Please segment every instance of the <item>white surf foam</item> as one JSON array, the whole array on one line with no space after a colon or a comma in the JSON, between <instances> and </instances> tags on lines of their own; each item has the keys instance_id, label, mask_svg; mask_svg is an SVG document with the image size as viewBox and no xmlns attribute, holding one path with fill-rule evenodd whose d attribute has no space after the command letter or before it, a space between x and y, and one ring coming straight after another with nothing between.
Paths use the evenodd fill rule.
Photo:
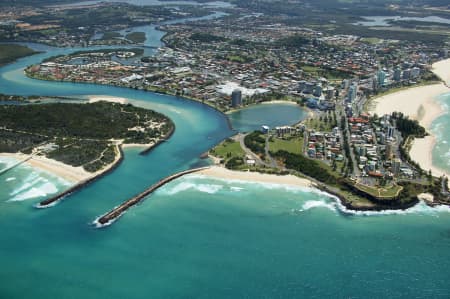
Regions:
<instances>
[{"instance_id":1,"label":"white surf foam","mask_svg":"<svg viewBox=\"0 0 450 299\"><path fill-rule=\"evenodd\" d=\"M14 196L24 191L33 187L37 184L41 182L47 182L47 181L40 177L38 177L36 173L32 173L32 174L26 177L23 184L22 184L17 188L13 190L10 194L10 196Z\"/></svg>"},{"instance_id":2,"label":"white surf foam","mask_svg":"<svg viewBox=\"0 0 450 299\"><path fill-rule=\"evenodd\" d=\"M328 203L324 201L318 200L309 200L305 202L302 207L302 210L305 211L315 208L326 208L332 211L337 212L336 205L336 203Z\"/></svg>"},{"instance_id":3,"label":"white surf foam","mask_svg":"<svg viewBox=\"0 0 450 299\"><path fill-rule=\"evenodd\" d=\"M183 181L179 183L172 187L164 187L159 191L165 194L170 195L174 195L180 192L181 192L189 190L195 190L200 192L212 194L216 193L221 190L223 186L222 185L212 184L202 184L194 183L187 181Z\"/></svg>"},{"instance_id":4,"label":"white surf foam","mask_svg":"<svg viewBox=\"0 0 450 299\"><path fill-rule=\"evenodd\" d=\"M315 188L309 187L290 185L278 183L273 183L253 181L237 179L228 179L216 177L211 177L206 175L198 174L189 174L183 178L187 180L192 179L205 179L219 182L224 185L230 186L230 189L238 190L235 188L239 188L244 191L245 187L239 187L229 185L238 184L252 186L256 186L259 188L263 188L269 190L280 189L294 193L301 192L311 192L311 190L315 190Z\"/></svg>"},{"instance_id":5,"label":"white surf foam","mask_svg":"<svg viewBox=\"0 0 450 299\"><path fill-rule=\"evenodd\" d=\"M26 191L22 192L10 199L10 201L21 201L33 198L39 197L46 196L50 194L56 193L58 190L55 185L49 182L47 182L42 185L38 187L33 187L30 189Z\"/></svg>"},{"instance_id":6,"label":"white surf foam","mask_svg":"<svg viewBox=\"0 0 450 299\"><path fill-rule=\"evenodd\" d=\"M258 188L262 187L266 189L277 189L295 194L304 193L313 193L318 195L319 199L310 200L304 201L302 208L297 211L302 212L318 208L325 208L329 210L347 215L371 216L394 215L417 214L437 215L444 212L450 212L450 207L446 206L441 206L431 207L420 201L417 205L405 210L360 211L351 210L344 206L338 197L313 187L301 187L279 184L270 184L259 182L240 180L231 180L219 178L213 178L199 174L192 174L179 179L183 181L170 189L162 191L166 194L171 195L188 190L196 190L201 192L216 193L224 187L230 187L224 190L233 192L245 190L245 185L257 186ZM215 181L221 183L221 185L213 184L202 184L201 180ZM233 185L237 183L244 185L243 187ZM254 187L250 190L255 190Z\"/></svg>"},{"instance_id":7,"label":"white surf foam","mask_svg":"<svg viewBox=\"0 0 450 299\"><path fill-rule=\"evenodd\" d=\"M10 177L8 178L4 181L8 182L16 180L16 178L14 177Z\"/></svg>"}]
</instances>

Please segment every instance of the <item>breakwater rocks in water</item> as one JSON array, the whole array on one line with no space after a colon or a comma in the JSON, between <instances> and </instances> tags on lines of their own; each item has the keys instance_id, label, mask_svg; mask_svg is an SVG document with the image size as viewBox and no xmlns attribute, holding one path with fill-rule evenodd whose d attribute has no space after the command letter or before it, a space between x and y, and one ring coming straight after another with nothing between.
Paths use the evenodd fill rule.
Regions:
<instances>
[{"instance_id":1,"label":"breakwater rocks in water","mask_svg":"<svg viewBox=\"0 0 450 299\"><path fill-rule=\"evenodd\" d=\"M123 150L122 150L121 146L118 146L119 155L119 159L112 165L107 169L98 175L94 176L83 181L79 183L65 191L43 201L42 201L35 206L37 208L47 208L56 205L59 201L63 199L67 196L85 187L100 178L111 172L115 169L120 165L124 158Z\"/></svg>"},{"instance_id":2,"label":"breakwater rocks in water","mask_svg":"<svg viewBox=\"0 0 450 299\"><path fill-rule=\"evenodd\" d=\"M203 167L199 168L191 169L185 171L179 172L163 179L159 181L141 193L126 201L120 205L116 207L109 212L98 218L93 223L98 227L104 227L109 225L115 221L119 217L127 210L131 207L137 204L143 200L147 196L166 184L184 175L196 172L207 169L210 167Z\"/></svg>"},{"instance_id":3,"label":"breakwater rocks in water","mask_svg":"<svg viewBox=\"0 0 450 299\"><path fill-rule=\"evenodd\" d=\"M155 144L145 149L138 154L142 155L146 155L152 151L158 146L164 142L165 142L174 134L175 130L175 125L173 125L167 134Z\"/></svg>"}]
</instances>

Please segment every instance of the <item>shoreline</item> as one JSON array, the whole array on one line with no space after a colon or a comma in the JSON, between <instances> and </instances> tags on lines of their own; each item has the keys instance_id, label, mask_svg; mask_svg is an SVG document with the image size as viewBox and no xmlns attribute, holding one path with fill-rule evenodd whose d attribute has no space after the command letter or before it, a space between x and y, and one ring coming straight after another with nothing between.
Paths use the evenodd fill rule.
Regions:
<instances>
[{"instance_id":1,"label":"shoreline","mask_svg":"<svg viewBox=\"0 0 450 299\"><path fill-rule=\"evenodd\" d=\"M212 177L220 179L241 181L263 183L275 184L296 187L313 188L317 188L317 185L313 182L305 178L301 178L293 175L283 175L267 174L258 172L244 171L238 171L230 170L224 167L214 165L206 169L197 172L198 175L203 175L208 177Z\"/></svg>"},{"instance_id":2,"label":"shoreline","mask_svg":"<svg viewBox=\"0 0 450 299\"><path fill-rule=\"evenodd\" d=\"M43 156L32 156L32 158L23 163L27 165L39 169L56 176L61 178L71 183L78 183L89 178L94 173L89 173L80 166L76 167L51 159L47 158ZM24 160L30 157L30 155L19 153L0 153L0 158L2 157L11 158L20 161Z\"/></svg>"},{"instance_id":3,"label":"shoreline","mask_svg":"<svg viewBox=\"0 0 450 299\"><path fill-rule=\"evenodd\" d=\"M118 154L113 162L103 169L98 171L94 173L89 177L79 182L70 188L42 201L34 206L37 208L46 208L51 207L57 204L61 200L72 193L76 192L107 174L112 171L120 165L124 158L124 154L120 145L116 145L116 150L118 150Z\"/></svg>"},{"instance_id":4,"label":"shoreline","mask_svg":"<svg viewBox=\"0 0 450 299\"><path fill-rule=\"evenodd\" d=\"M369 113L378 115L389 114L395 111L400 112L418 121L420 125L424 127L430 135L423 138L414 138L410 151L410 156L413 161L417 162L424 171L432 170L433 176L440 176L445 175L450 178L450 172L444 170L433 164L432 153L434 147L436 143L436 137L430 132L433 121L443 115L449 113L437 102L437 97L446 94L450 93L450 88L447 83L440 83L429 85L409 88L401 91L376 98L372 102L376 105ZM446 82L450 79L450 59L446 59L433 64L432 69L433 73Z\"/></svg>"},{"instance_id":5,"label":"shoreline","mask_svg":"<svg viewBox=\"0 0 450 299\"><path fill-rule=\"evenodd\" d=\"M346 209L350 212L378 212L387 211L406 210L416 205L419 201L419 199L404 203L393 202L391 203L384 203L380 202L368 204L361 204L348 199L341 194L337 193L324 184L315 182L309 179L295 176L291 174L287 175L266 174L257 172L230 170L224 167L216 165L213 165L206 169L199 171L192 176L197 176L209 178L214 178L228 182L231 181L255 183L275 185L283 186L301 189L305 188L319 192L324 192L330 197L336 199L337 203Z\"/></svg>"},{"instance_id":6,"label":"shoreline","mask_svg":"<svg viewBox=\"0 0 450 299\"><path fill-rule=\"evenodd\" d=\"M121 97L117 97L105 95L90 95L86 96L86 98L88 101L88 103L93 103L101 101L112 102L110 103L128 104L129 102L129 100L125 98Z\"/></svg>"}]
</instances>

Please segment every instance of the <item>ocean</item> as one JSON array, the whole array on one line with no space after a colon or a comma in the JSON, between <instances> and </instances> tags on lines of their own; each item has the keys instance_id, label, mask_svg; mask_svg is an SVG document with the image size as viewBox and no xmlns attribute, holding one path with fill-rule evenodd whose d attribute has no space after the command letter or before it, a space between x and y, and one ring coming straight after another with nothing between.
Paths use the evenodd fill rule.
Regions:
<instances>
[{"instance_id":1,"label":"ocean","mask_svg":"<svg viewBox=\"0 0 450 299\"><path fill-rule=\"evenodd\" d=\"M434 120L431 127L431 131L434 136L436 136L436 144L434 147L432 154L432 164L450 174L450 117L449 113L450 99L450 93L442 95L437 98L438 103L442 106L445 112L443 115Z\"/></svg>"},{"instance_id":2,"label":"ocean","mask_svg":"<svg viewBox=\"0 0 450 299\"><path fill-rule=\"evenodd\" d=\"M198 175L189 175L168 184L106 228L96 229L91 223L97 214L112 204L110 193L97 193L95 184L52 208L41 210L31 209L32 202L0 202L0 253L1 272L0 298L305 298L448 298L450 291L448 281L450 234L450 210L446 208L432 209L422 204L410 210L376 214L350 213L341 208L335 199L315 190L208 178Z\"/></svg>"},{"instance_id":3,"label":"ocean","mask_svg":"<svg viewBox=\"0 0 450 299\"><path fill-rule=\"evenodd\" d=\"M0 298L293 298L322 298L327 297L350 298L448 298L450 294L449 278L450 260L450 210L446 207L430 208L422 203L406 211L368 212L353 213L344 209L333 197L313 189L215 179L197 175L190 175L171 182L123 215L112 225L99 230L91 223L95 218L164 177L180 170L208 164L198 156L233 133L224 116L213 109L192 101L135 90L95 85L37 81L23 76L23 67L52 55L68 53L77 49L50 49L51 53L38 54L0 68L0 92L9 94L64 95L68 96L107 95L129 98L133 104L163 112L175 122L176 130L171 139L157 148L149 156L141 156L138 149L125 149L125 161L113 172L48 209L37 209L33 206L44 198L67 187L68 182L23 165L0 177ZM448 134L450 125L448 115L437 120L434 127ZM266 111L255 118L268 123L276 112ZM15 161L1 159L0 169Z\"/></svg>"}]
</instances>

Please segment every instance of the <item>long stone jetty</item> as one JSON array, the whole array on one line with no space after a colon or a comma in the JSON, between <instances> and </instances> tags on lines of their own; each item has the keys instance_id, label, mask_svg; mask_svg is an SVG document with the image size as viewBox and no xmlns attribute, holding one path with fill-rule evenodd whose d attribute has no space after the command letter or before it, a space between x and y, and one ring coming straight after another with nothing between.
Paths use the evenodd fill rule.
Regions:
<instances>
[{"instance_id":1,"label":"long stone jetty","mask_svg":"<svg viewBox=\"0 0 450 299\"><path fill-rule=\"evenodd\" d=\"M138 154L142 155L146 155L152 151L157 147L163 143L164 142L165 142L174 134L175 130L175 125L173 125L173 126L167 134L155 144L145 149Z\"/></svg>"},{"instance_id":2,"label":"long stone jetty","mask_svg":"<svg viewBox=\"0 0 450 299\"><path fill-rule=\"evenodd\" d=\"M179 172L165 178L159 181L141 193L128 200L121 204L102 216L96 219L94 222L97 226L101 227L109 224L113 222L117 218L123 214L126 210L142 201L145 197L149 195L155 191L159 188L172 181L184 175L204 170L210 168L209 167L204 167L191 169Z\"/></svg>"},{"instance_id":3,"label":"long stone jetty","mask_svg":"<svg viewBox=\"0 0 450 299\"><path fill-rule=\"evenodd\" d=\"M35 206L37 208L46 208L50 207L54 205L67 196L78 191L95 181L109 173L119 166L119 165L123 160L124 155L123 154L122 148L118 145L119 155L120 155L117 161L110 167L101 173L95 176L89 178L79 183L65 191L45 200L42 201Z\"/></svg>"}]
</instances>

